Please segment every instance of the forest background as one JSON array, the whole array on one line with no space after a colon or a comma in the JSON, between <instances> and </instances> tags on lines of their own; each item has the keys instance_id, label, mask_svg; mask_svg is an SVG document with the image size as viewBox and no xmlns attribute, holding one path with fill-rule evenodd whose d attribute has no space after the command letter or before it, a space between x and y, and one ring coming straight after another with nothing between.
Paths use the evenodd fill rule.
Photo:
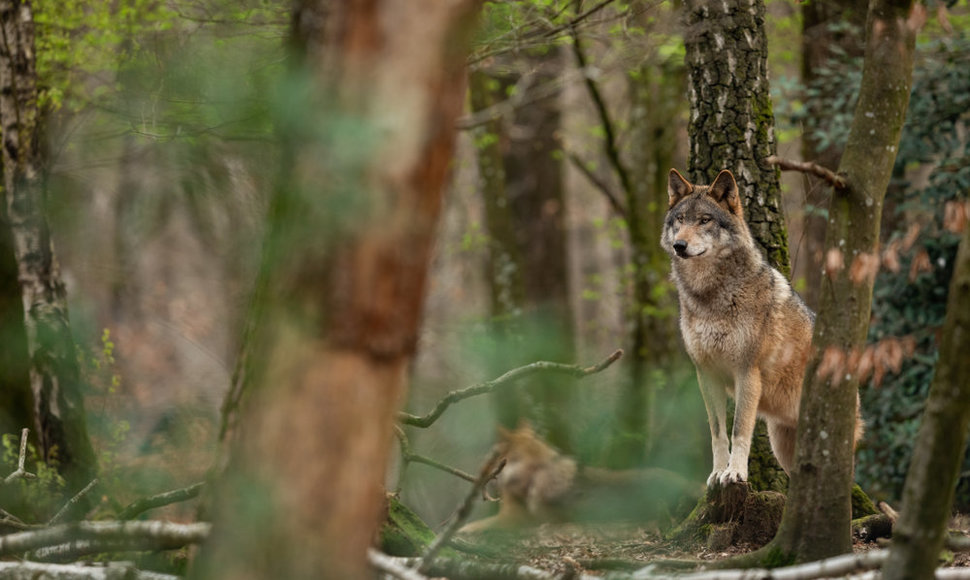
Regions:
<instances>
[{"instance_id":1,"label":"forest background","mask_svg":"<svg viewBox=\"0 0 970 580\"><path fill-rule=\"evenodd\" d=\"M526 386L455 405L430 429L407 429L412 451L473 473L493 443L497 426L528 418L547 439L585 463L618 467L646 464L667 467L701 481L709 469L708 433L702 403L677 335L675 298L658 242L669 168L686 168L688 100L679 7L666 2L565 2L534 0L487 3L469 61L469 95L441 221L406 409L421 413L451 390L483 381L535 360L590 364L624 348L622 364L580 382L542 376ZM203 480L217 455L223 399L232 381L259 262L269 201L285 157L276 137L299 88L287 83L285 59L291 5L280 2L35 2L39 99L47 135L48 210L83 375L88 426L98 456L106 511L146 495ZM970 112L970 11L963 1L931 18L919 36L912 98L880 229L887 258L876 279L870 337L881 362L861 393L868 434L857 455L856 480L876 499L898 500L931 376L960 229L959 205L970 188L967 123ZM765 19L778 156L813 161L834 169L848 133L861 74L865 3L769 2ZM813 307L822 269L820 227L827 213L824 184L802 173L784 173L782 191L794 285ZM388 486L429 523L446 520L465 492L454 475L413 463L389 475ZM329 172L353 165L372 137L350 120L334 120L341 144L326 164ZM24 415L11 402L3 426L12 471ZM56 506L31 495L19 517L44 519ZM970 477L960 477L956 508L970 508ZM16 380L18 364L7 363L5 379Z\"/></svg>"}]
</instances>

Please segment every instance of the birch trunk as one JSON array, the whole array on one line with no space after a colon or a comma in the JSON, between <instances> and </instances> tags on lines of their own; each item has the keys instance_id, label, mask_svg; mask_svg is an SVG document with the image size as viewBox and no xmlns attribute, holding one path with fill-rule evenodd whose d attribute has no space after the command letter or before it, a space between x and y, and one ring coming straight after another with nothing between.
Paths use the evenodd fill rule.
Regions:
<instances>
[{"instance_id":1,"label":"birch trunk","mask_svg":"<svg viewBox=\"0 0 970 580\"><path fill-rule=\"evenodd\" d=\"M36 84L33 17L30 3L25 0L6 0L0 3L0 121L3 142L2 157L5 211L11 233L23 305L30 367L29 372L39 446L46 461L56 459L70 489L76 491L85 486L94 475L96 468L94 454L87 434L81 383L74 342L70 330L64 284L61 279L44 208L45 184L42 165L43 159Z\"/></svg>"}]
</instances>

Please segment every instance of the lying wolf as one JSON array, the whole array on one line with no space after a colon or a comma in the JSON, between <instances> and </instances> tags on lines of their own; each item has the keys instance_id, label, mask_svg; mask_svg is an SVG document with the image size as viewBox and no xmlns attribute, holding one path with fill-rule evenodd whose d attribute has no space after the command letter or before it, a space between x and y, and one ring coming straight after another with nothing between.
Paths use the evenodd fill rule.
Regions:
<instances>
[{"instance_id":1,"label":"lying wolf","mask_svg":"<svg viewBox=\"0 0 970 580\"><path fill-rule=\"evenodd\" d=\"M712 433L713 470L708 479L708 485L746 481L748 473L748 457L757 414L766 420L772 451L786 473L792 466L803 377L810 353L814 315L780 272L769 266L756 246L744 219L737 183L730 171L723 170L710 186L693 185L672 168L668 183L669 204L660 244L672 256L672 278L679 292L680 325L686 348L694 362ZM726 395L734 396L736 403L730 448L726 432ZM856 440L861 434L862 420L857 421Z\"/></svg>"},{"instance_id":2,"label":"lying wolf","mask_svg":"<svg viewBox=\"0 0 970 580\"><path fill-rule=\"evenodd\" d=\"M612 470L580 465L572 458L561 453L542 440L527 423L513 430L499 428L498 452L507 462L497 478L501 501L498 514L468 524L459 531L464 534L529 527L548 522L623 521L652 522L663 525L679 507L689 508L702 492L702 487L678 474L660 468Z\"/></svg>"}]
</instances>

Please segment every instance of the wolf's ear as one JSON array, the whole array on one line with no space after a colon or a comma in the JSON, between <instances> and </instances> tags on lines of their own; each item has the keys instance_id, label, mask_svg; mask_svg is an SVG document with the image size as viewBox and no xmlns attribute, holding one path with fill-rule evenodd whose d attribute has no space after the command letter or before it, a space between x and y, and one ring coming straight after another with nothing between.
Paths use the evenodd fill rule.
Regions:
<instances>
[{"instance_id":1,"label":"wolf's ear","mask_svg":"<svg viewBox=\"0 0 970 580\"><path fill-rule=\"evenodd\" d=\"M708 190L708 195L733 214L738 215L742 215L742 210L738 187L735 179L733 175L730 171L725 169L720 172Z\"/></svg>"},{"instance_id":2,"label":"wolf's ear","mask_svg":"<svg viewBox=\"0 0 970 580\"><path fill-rule=\"evenodd\" d=\"M682 199L693 192L694 187L675 169L671 169L669 173L668 184L669 207L672 207Z\"/></svg>"}]
</instances>

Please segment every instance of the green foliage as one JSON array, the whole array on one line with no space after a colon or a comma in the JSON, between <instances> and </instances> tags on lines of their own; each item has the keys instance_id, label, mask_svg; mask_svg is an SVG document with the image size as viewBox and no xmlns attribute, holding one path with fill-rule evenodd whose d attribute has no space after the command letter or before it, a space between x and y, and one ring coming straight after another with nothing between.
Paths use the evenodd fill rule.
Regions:
<instances>
[{"instance_id":1,"label":"green foliage","mask_svg":"<svg viewBox=\"0 0 970 580\"><path fill-rule=\"evenodd\" d=\"M6 484L0 482L0 507L27 524L45 523L56 513L68 499L65 495L65 480L58 474L56 457L47 463L40 461L38 451L32 443L27 444L25 470L35 474L36 478L18 478ZM2 439L3 450L2 459L3 470L0 477L5 477L16 470L18 466L20 447L20 433L16 434L3 434Z\"/></svg>"}]
</instances>

